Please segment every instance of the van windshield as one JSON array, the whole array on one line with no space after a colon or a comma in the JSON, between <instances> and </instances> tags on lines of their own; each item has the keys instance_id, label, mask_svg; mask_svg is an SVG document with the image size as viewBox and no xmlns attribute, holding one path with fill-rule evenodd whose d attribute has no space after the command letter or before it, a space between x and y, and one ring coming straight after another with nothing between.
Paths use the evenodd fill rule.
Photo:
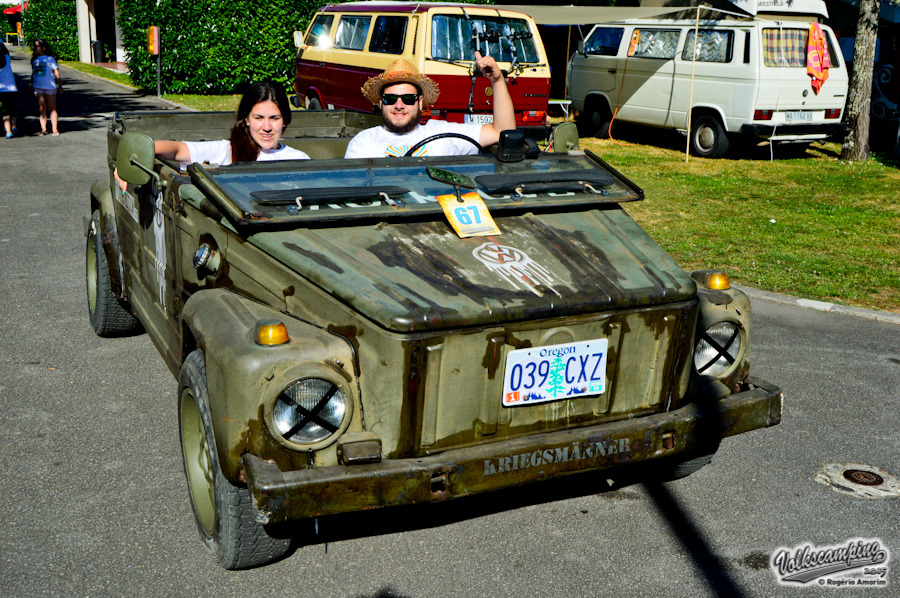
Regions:
<instances>
[{"instance_id":1,"label":"van windshield","mask_svg":"<svg viewBox=\"0 0 900 598\"><path fill-rule=\"evenodd\" d=\"M499 62L512 62L515 57L519 63L538 63L539 57L528 22L522 19L507 19L499 17L492 17L453 15L434 15L432 22L432 57L439 60L474 60L473 35L478 31L480 38L479 51L484 55L489 55Z\"/></svg>"}]
</instances>

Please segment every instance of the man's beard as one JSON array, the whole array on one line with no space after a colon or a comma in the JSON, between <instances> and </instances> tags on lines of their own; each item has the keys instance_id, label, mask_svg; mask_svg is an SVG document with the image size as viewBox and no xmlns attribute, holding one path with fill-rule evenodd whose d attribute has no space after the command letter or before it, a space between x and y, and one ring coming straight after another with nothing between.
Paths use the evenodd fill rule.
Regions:
<instances>
[{"instance_id":1,"label":"man's beard","mask_svg":"<svg viewBox=\"0 0 900 598\"><path fill-rule=\"evenodd\" d=\"M384 128L388 131L397 134L404 134L413 131L417 126L421 116L421 109L417 106L415 112L410 119L405 125L399 126L394 125L388 118L383 115Z\"/></svg>"}]
</instances>

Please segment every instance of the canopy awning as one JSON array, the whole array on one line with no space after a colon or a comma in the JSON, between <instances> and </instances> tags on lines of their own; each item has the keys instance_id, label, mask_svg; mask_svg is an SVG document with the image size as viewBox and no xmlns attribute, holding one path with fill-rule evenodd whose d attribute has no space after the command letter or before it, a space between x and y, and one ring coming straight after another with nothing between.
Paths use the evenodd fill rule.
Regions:
<instances>
[{"instance_id":1,"label":"canopy awning","mask_svg":"<svg viewBox=\"0 0 900 598\"><path fill-rule=\"evenodd\" d=\"M651 18L663 15L685 11L690 7L607 7L561 6L508 5L493 5L492 8L511 10L530 15L538 25L583 25L609 22L640 18Z\"/></svg>"}]
</instances>

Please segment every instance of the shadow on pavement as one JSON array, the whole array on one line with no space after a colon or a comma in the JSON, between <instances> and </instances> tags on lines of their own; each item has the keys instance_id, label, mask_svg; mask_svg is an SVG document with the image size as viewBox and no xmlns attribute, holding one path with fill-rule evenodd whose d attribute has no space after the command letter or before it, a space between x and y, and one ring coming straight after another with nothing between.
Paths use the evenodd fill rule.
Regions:
<instances>
[{"instance_id":1,"label":"shadow on pavement","mask_svg":"<svg viewBox=\"0 0 900 598\"><path fill-rule=\"evenodd\" d=\"M59 116L59 130L63 135L69 132L108 127L107 118L116 112L143 110L174 110L176 109L152 96L141 96L136 92L102 80L90 77L63 66L60 70L63 86L63 93L57 97L57 109ZM40 130L38 103L29 85L31 72L30 54L12 49L10 55L18 89L18 130L20 136L36 135Z\"/></svg>"}]
</instances>

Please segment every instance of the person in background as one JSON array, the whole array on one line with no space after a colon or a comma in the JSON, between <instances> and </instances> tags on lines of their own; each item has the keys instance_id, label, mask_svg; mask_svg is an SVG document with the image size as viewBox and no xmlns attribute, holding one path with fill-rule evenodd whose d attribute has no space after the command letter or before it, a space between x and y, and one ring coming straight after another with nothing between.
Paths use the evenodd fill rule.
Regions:
<instances>
[{"instance_id":1,"label":"person in background","mask_svg":"<svg viewBox=\"0 0 900 598\"><path fill-rule=\"evenodd\" d=\"M229 139L203 142L156 140L154 146L156 155L162 158L178 161L183 167L187 164L196 162L223 165L239 162L281 160L299 160L310 159L306 153L282 144L281 139L284 131L291 121L290 105L282 86L270 81L262 81L251 86L241 99L236 114L236 121L231 130ZM114 175L121 189L126 191L127 185L115 170Z\"/></svg>"},{"instance_id":2,"label":"person in background","mask_svg":"<svg viewBox=\"0 0 900 598\"><path fill-rule=\"evenodd\" d=\"M18 92L11 64L11 57L4 43L0 40L0 117L2 117L3 125L5 132L5 138L9 139L14 137L17 133L16 125L17 113L17 100Z\"/></svg>"},{"instance_id":3,"label":"person in background","mask_svg":"<svg viewBox=\"0 0 900 598\"><path fill-rule=\"evenodd\" d=\"M57 95L61 95L63 90L57 62L53 56L49 46L43 39L36 39L33 44L32 67L32 86L39 105L40 113L39 118L41 129L40 135L46 135L48 116L50 121L53 136L59 136L57 105Z\"/></svg>"},{"instance_id":4,"label":"person in background","mask_svg":"<svg viewBox=\"0 0 900 598\"><path fill-rule=\"evenodd\" d=\"M438 84L427 76L420 74L414 65L401 59L395 61L382 73L367 80L362 89L364 96L381 110L384 126L367 129L356 135L348 145L344 158L370 158L390 156L403 156L413 145L432 135L451 132L466 135L484 147L489 147L498 141L502 131L516 128L513 103L502 72L493 58L475 52L476 67L491 81L492 89L493 122L489 125L454 123L439 120L430 120L420 126L421 111L436 102L439 93ZM478 153L478 147L461 139L443 138L420 147L415 154L421 156L462 155Z\"/></svg>"}]
</instances>

